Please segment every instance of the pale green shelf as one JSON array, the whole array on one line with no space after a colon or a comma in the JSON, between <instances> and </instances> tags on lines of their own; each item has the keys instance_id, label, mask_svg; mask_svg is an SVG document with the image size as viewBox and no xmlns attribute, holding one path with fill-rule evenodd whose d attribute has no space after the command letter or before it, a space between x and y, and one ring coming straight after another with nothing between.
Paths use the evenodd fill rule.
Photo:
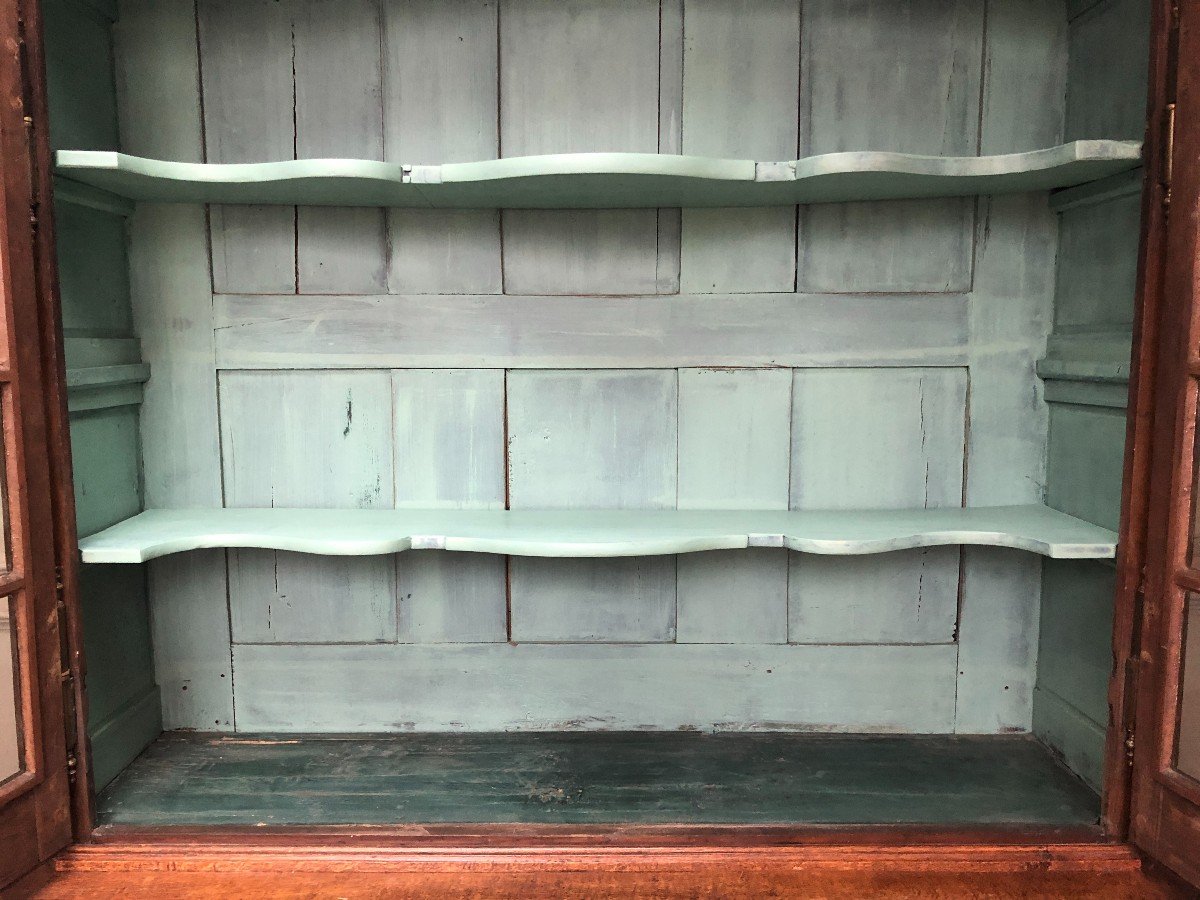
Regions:
<instances>
[{"instance_id":1,"label":"pale green shelf","mask_svg":"<svg viewBox=\"0 0 1200 900\"><path fill-rule=\"evenodd\" d=\"M617 208L770 206L833 202L944 197L1043 191L1075 186L1125 172L1141 164L1141 143L1132 141L1082 140L1036 151L980 157L943 157L868 151L835 152L782 163L637 153L589 153L533 156L440 165L407 165L370 160L315 159L239 164L207 164L154 160L107 151L61 150L56 155L57 175L134 201L446 208Z\"/></svg>"},{"instance_id":2,"label":"pale green shelf","mask_svg":"<svg viewBox=\"0 0 1200 900\"><path fill-rule=\"evenodd\" d=\"M953 545L984 545L1025 550L1053 558L1101 559L1115 556L1116 533L1040 505L959 509L775 511L717 510L461 510L151 509L80 541L84 563L138 563L174 553L207 548L261 548L325 555L372 555L427 549L548 557L600 557L643 556L771 546L822 555L866 555L918 547Z\"/></svg>"}]
</instances>

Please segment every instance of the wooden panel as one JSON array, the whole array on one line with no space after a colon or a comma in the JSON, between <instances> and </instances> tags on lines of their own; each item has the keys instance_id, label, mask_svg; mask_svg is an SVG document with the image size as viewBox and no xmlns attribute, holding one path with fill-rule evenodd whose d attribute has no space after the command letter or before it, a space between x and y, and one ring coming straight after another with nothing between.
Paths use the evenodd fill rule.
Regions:
<instances>
[{"instance_id":1,"label":"wooden panel","mask_svg":"<svg viewBox=\"0 0 1200 900\"><path fill-rule=\"evenodd\" d=\"M1121 481L1126 418L1123 409L1055 405L1050 412L1050 431L1047 476L1047 501L1050 506L1107 528L1117 528L1119 518Z\"/></svg>"},{"instance_id":2,"label":"wooden panel","mask_svg":"<svg viewBox=\"0 0 1200 900\"><path fill-rule=\"evenodd\" d=\"M297 158L352 157L362 159L383 159L383 124L381 54L381 23L377 0L291 0L295 5L292 31L294 45L292 62L295 84L295 154ZM386 290L384 213L379 209L338 208L299 208L296 220L297 290L302 293L374 293Z\"/></svg>"},{"instance_id":3,"label":"wooden panel","mask_svg":"<svg viewBox=\"0 0 1200 900\"><path fill-rule=\"evenodd\" d=\"M294 158L295 110L293 69L292 0L199 0L197 10L202 81L206 160L219 163L285 160ZM267 207L213 207L210 212L213 286L217 292L296 292L296 210L289 208Z\"/></svg>"},{"instance_id":4,"label":"wooden panel","mask_svg":"<svg viewBox=\"0 0 1200 900\"><path fill-rule=\"evenodd\" d=\"M1200 781L1200 597L1189 593L1184 617L1185 639L1182 650L1182 662L1179 729L1175 762L1176 769Z\"/></svg>"},{"instance_id":5,"label":"wooden panel","mask_svg":"<svg viewBox=\"0 0 1200 900\"><path fill-rule=\"evenodd\" d=\"M636 729L651 725L658 729L699 728L777 729L781 725L812 730L946 732L953 726L954 647L687 646L503 644L443 646L237 646L234 652L239 681L239 726L252 731L347 731L454 730L466 721L475 730Z\"/></svg>"},{"instance_id":6,"label":"wooden panel","mask_svg":"<svg viewBox=\"0 0 1200 900\"><path fill-rule=\"evenodd\" d=\"M129 334L131 326L129 307L130 286L125 251L125 221L121 216L72 203L59 201L55 205L56 242L63 327L66 334L100 334L109 336Z\"/></svg>"},{"instance_id":7,"label":"wooden panel","mask_svg":"<svg viewBox=\"0 0 1200 900\"><path fill-rule=\"evenodd\" d=\"M675 371L604 372L515 371L508 374L508 452L510 508L673 508L677 492L677 377ZM511 559L510 564L511 635L514 640L565 640L664 641L675 637L675 560L669 557L645 557L603 561Z\"/></svg>"},{"instance_id":8,"label":"wooden panel","mask_svg":"<svg viewBox=\"0 0 1200 900\"><path fill-rule=\"evenodd\" d=\"M962 369L895 369L887 370L796 371L794 384L791 507L803 509L879 506L928 507L962 506L966 375ZM789 592L789 639L795 642L950 641L957 613L958 551L953 548L932 548L888 554L888 564L792 556ZM868 598L875 611L855 612L855 598Z\"/></svg>"},{"instance_id":9,"label":"wooden panel","mask_svg":"<svg viewBox=\"0 0 1200 900\"><path fill-rule=\"evenodd\" d=\"M152 366L153 380L145 385L141 411L143 480L148 506L220 507L222 495L211 308L209 229L205 208L195 205L157 206L141 205L129 221L129 252L134 322L144 360ZM147 568L155 680L161 688L163 726L230 731L234 726L233 695L225 552L205 551L152 562ZM140 1L124 3L116 31L122 146L132 151L199 163L206 158L198 86L197 10L189 5Z\"/></svg>"},{"instance_id":10,"label":"wooden panel","mask_svg":"<svg viewBox=\"0 0 1200 900\"><path fill-rule=\"evenodd\" d=\"M691 369L679 371L678 505L682 509L787 509L789 499L792 373L785 369L732 371ZM787 553L783 550L762 549L741 553L716 552L683 556L678 561L677 641L693 643L781 643L787 640Z\"/></svg>"},{"instance_id":11,"label":"wooden panel","mask_svg":"<svg viewBox=\"0 0 1200 900\"><path fill-rule=\"evenodd\" d=\"M405 370L392 373L395 480L395 501L397 508L503 509L505 501L504 440L504 372L497 370ZM506 640L507 608L506 563L500 556L436 552L400 555L397 559L398 629L399 640L420 642L499 641Z\"/></svg>"},{"instance_id":12,"label":"wooden panel","mask_svg":"<svg viewBox=\"0 0 1200 900\"><path fill-rule=\"evenodd\" d=\"M614 151L654 153L658 151L659 105L659 3L655 0L639 0L623 4L618 15L601 0L524 0L506 5L500 17L500 142L502 156L554 153ZM504 289L509 294L591 294L656 293L658 268L657 215L652 211L509 211L503 215Z\"/></svg>"},{"instance_id":13,"label":"wooden panel","mask_svg":"<svg viewBox=\"0 0 1200 900\"><path fill-rule=\"evenodd\" d=\"M385 3L383 12L386 38L385 95L385 146L387 160L408 164L454 163L495 158L498 154L498 80L497 3L492 0L417 0ZM387 213L391 240L388 291L395 293L500 293L502 289L499 212L495 211L429 211L396 209Z\"/></svg>"},{"instance_id":14,"label":"wooden panel","mask_svg":"<svg viewBox=\"0 0 1200 900\"><path fill-rule=\"evenodd\" d=\"M391 390L389 375L381 372L273 372L253 373L225 372L220 379L222 452L226 506L239 507L387 508L393 505ZM230 554L230 612L234 641L392 641L395 636L395 572L389 557L331 558L268 551L241 551Z\"/></svg>"},{"instance_id":15,"label":"wooden panel","mask_svg":"<svg viewBox=\"0 0 1200 900\"><path fill-rule=\"evenodd\" d=\"M1103 0L1071 22L1070 36L1068 89L1066 107L1066 135L1103 134L1114 137L1141 137L1145 127L1150 27L1150 9L1141 0Z\"/></svg>"},{"instance_id":16,"label":"wooden panel","mask_svg":"<svg viewBox=\"0 0 1200 900\"><path fill-rule=\"evenodd\" d=\"M683 366L824 366L964 363L966 359L968 305L964 296L868 297L764 294L682 296L666 301L656 298L589 298L587 302L558 297L334 297L216 297L218 362L224 368L387 367L657 368Z\"/></svg>"},{"instance_id":17,"label":"wooden panel","mask_svg":"<svg viewBox=\"0 0 1200 900\"><path fill-rule=\"evenodd\" d=\"M1077 207L1063 212L1060 218L1058 275L1054 318L1056 329L1131 329L1136 278L1136 258L1141 216L1139 195L1126 195L1103 203Z\"/></svg>"},{"instance_id":18,"label":"wooden panel","mask_svg":"<svg viewBox=\"0 0 1200 900\"><path fill-rule=\"evenodd\" d=\"M46 64L47 91L50 109L50 143L53 148L77 148L116 149L118 143L116 102L112 77L113 55L108 22L80 8L69 0L46 0L41 16Z\"/></svg>"},{"instance_id":19,"label":"wooden panel","mask_svg":"<svg viewBox=\"0 0 1200 900\"><path fill-rule=\"evenodd\" d=\"M807 4L804 11L801 146L804 154L850 150L889 150L936 155L965 155L978 153L979 83L982 62L983 0L914 0L901 4L877 0L848 4L835 0L819 0ZM971 282L971 202L950 200L810 207L802 210L800 222L800 290L845 291L954 291L968 289Z\"/></svg>"},{"instance_id":20,"label":"wooden panel","mask_svg":"<svg viewBox=\"0 0 1200 900\"><path fill-rule=\"evenodd\" d=\"M798 148L797 119L788 113L798 107L799 80L800 0L690 0L685 4L683 76L683 154L763 160L794 158ZM756 210L683 210L680 289L690 293L794 291L796 276L796 219L793 207Z\"/></svg>"},{"instance_id":21,"label":"wooden panel","mask_svg":"<svg viewBox=\"0 0 1200 900\"><path fill-rule=\"evenodd\" d=\"M86 536L139 512L142 508L142 493L139 466L139 439L137 407L121 407L72 416L70 426L73 455L73 474L76 502L77 530L80 535Z\"/></svg>"}]
</instances>

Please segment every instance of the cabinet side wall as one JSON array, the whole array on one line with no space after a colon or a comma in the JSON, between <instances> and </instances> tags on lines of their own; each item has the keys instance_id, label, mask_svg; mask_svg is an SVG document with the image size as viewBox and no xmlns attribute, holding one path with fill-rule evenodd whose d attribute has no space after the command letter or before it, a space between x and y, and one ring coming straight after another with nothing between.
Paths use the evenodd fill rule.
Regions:
<instances>
[{"instance_id":1,"label":"cabinet side wall","mask_svg":"<svg viewBox=\"0 0 1200 900\"><path fill-rule=\"evenodd\" d=\"M955 506L1041 502L1048 422L1034 365L1044 355L1054 287L1055 220L1045 195L740 210L462 211L143 207L133 219L132 280L136 326L154 373L142 410L148 506L783 508ZM345 561L272 552L193 553L150 567L156 659L167 727L249 731L565 728L710 728L993 733L1031 729L1041 566L1019 552L937 548L865 558L821 558L768 550L620 560L546 560L422 552ZM417 163L612 149L783 160L821 151L868 149L964 155L1032 150L1061 142L1067 61L1065 4L1040 0L871 0L746 0L503 0L199 0L194 14L166 1L122 0L120 90L123 147L149 156L227 162L341 155Z\"/></svg>"},{"instance_id":2,"label":"cabinet side wall","mask_svg":"<svg viewBox=\"0 0 1200 900\"><path fill-rule=\"evenodd\" d=\"M1050 407L1047 502L1057 509L1114 530L1118 527L1140 215L1141 170L1073 192L1059 212L1059 244L1053 333L1050 340L1045 388ZM1034 702L1034 731L1063 757L1065 763L1099 790L1103 771L1103 749L1109 714L1106 693L1110 671L1115 570L1109 562L1045 561L1039 667ZM1067 140L1097 136L1140 140L1144 127L1150 9L1139 0L1101 0L1075 4L1071 20L1066 124Z\"/></svg>"},{"instance_id":3,"label":"cabinet side wall","mask_svg":"<svg viewBox=\"0 0 1200 900\"><path fill-rule=\"evenodd\" d=\"M132 319L127 251L127 209L121 200L59 181L56 185L55 218L68 378L70 422L78 530L83 537L139 512L143 505L139 423L144 371ZM161 704L153 667L145 567L84 566L80 578L93 775L97 788L103 787L161 731ZM44 18L53 148L119 149L111 23L98 5L59 0L46 0Z\"/></svg>"}]
</instances>

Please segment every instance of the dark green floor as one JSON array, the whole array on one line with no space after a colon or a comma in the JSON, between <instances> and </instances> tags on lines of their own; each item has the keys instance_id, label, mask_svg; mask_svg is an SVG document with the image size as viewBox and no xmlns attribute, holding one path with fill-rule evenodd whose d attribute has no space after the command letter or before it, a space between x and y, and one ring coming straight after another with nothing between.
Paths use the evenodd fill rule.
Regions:
<instances>
[{"instance_id":1,"label":"dark green floor","mask_svg":"<svg viewBox=\"0 0 1200 900\"><path fill-rule=\"evenodd\" d=\"M235 737L174 733L163 735L99 796L99 824L363 824L428 822L561 823L904 823L1086 825L1097 821L1099 799L1030 737L868 736L638 732L624 733L413 734L378 737Z\"/></svg>"}]
</instances>

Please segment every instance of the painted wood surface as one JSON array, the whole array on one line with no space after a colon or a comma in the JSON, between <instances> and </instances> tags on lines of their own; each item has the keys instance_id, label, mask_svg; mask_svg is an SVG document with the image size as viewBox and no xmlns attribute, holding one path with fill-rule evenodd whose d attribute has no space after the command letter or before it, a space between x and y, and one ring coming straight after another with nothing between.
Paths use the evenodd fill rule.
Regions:
<instances>
[{"instance_id":1,"label":"painted wood surface","mask_svg":"<svg viewBox=\"0 0 1200 900\"><path fill-rule=\"evenodd\" d=\"M665 301L657 297L455 296L304 297L239 295L213 297L217 364L223 368L419 368L628 369L719 366L740 367L799 367L959 365L967 362L969 295L908 295L716 294L680 295Z\"/></svg>"},{"instance_id":2,"label":"painted wood surface","mask_svg":"<svg viewBox=\"0 0 1200 900\"><path fill-rule=\"evenodd\" d=\"M865 647L773 645L756 646L625 643L521 643L457 645L236 645L233 652L238 681L239 727L244 730L304 732L407 731L500 730L604 730L613 728L787 730L944 733L952 729L955 652L952 646L899 646Z\"/></svg>"},{"instance_id":3,"label":"painted wood surface","mask_svg":"<svg viewBox=\"0 0 1200 900\"><path fill-rule=\"evenodd\" d=\"M679 509L756 508L787 509L788 501L792 376L786 369L728 371L690 369L679 372L678 502ZM677 641L694 643L778 643L787 641L787 555L782 549L761 549L740 553L719 552L682 555L677 562ZM729 616L730 603L746 604L745 615Z\"/></svg>"},{"instance_id":4,"label":"painted wood surface","mask_svg":"<svg viewBox=\"0 0 1200 900\"><path fill-rule=\"evenodd\" d=\"M506 491L504 463L504 372L496 370L408 370L392 372L395 503L397 508L504 509ZM496 555L438 553L404 555L397 559L398 637L404 642L505 641L507 633L506 560Z\"/></svg>"},{"instance_id":5,"label":"painted wood surface","mask_svg":"<svg viewBox=\"0 0 1200 900\"><path fill-rule=\"evenodd\" d=\"M229 507L308 507L353 510L387 509L393 505L391 379L383 372L297 372L247 373L225 372L220 378L220 392L225 505ZM229 598L232 634L235 641L384 641L395 637L395 572L391 560L382 558L328 560L312 556L264 551L246 551L229 554Z\"/></svg>"},{"instance_id":6,"label":"painted wood surface","mask_svg":"<svg viewBox=\"0 0 1200 900\"><path fill-rule=\"evenodd\" d=\"M80 542L85 562L130 563L207 547L259 547L329 556L363 556L415 550L446 550L569 558L638 556L759 547L782 547L808 554L844 556L884 553L915 547L970 545L1010 547L1054 558L1105 559L1113 557L1115 534L1044 506L807 511L740 510L604 509L427 510L258 508L150 510Z\"/></svg>"},{"instance_id":7,"label":"painted wood surface","mask_svg":"<svg viewBox=\"0 0 1200 900\"><path fill-rule=\"evenodd\" d=\"M129 251L133 316L142 354L154 377L145 384L141 418L141 453L145 496L148 506L218 506L222 503L216 377L213 354L208 216L201 205L143 206L129 220ZM227 596L226 553L214 551L153 561L146 570L156 680L162 691L162 719L165 727L201 727L225 730L234 728L232 669L228 648L230 640L228 606L203 599ZM114 26L122 146L132 152L198 162L206 159L198 84L199 72L196 11L183 6L143 0L123 0L118 24Z\"/></svg>"},{"instance_id":8,"label":"painted wood surface","mask_svg":"<svg viewBox=\"0 0 1200 900\"><path fill-rule=\"evenodd\" d=\"M966 196L1051 190L1085 183L1132 169L1140 163L1140 142L1096 139L1026 152L987 157L926 155L870 150L835 152L779 162L664 155L648 152L586 151L429 166L382 162L365 159L320 158L267 162L197 164L145 158L110 151L62 150L56 153L56 172L65 177L140 201L248 204L390 206L427 208L594 209L713 206L743 207ZM541 293L544 287L513 288L512 293ZM627 216L626 228L639 218ZM561 216L541 220L566 222ZM625 286L613 292L636 292Z\"/></svg>"},{"instance_id":9,"label":"painted wood surface","mask_svg":"<svg viewBox=\"0 0 1200 900\"><path fill-rule=\"evenodd\" d=\"M797 370L793 386L791 507L802 510L867 508L930 509L961 506L967 377L963 369L904 369ZM923 545L861 564L842 567L810 556L792 558L789 591L789 640L806 642L950 642L957 617L958 549Z\"/></svg>"},{"instance_id":10,"label":"painted wood surface","mask_svg":"<svg viewBox=\"0 0 1200 900\"><path fill-rule=\"evenodd\" d=\"M660 510L659 517L672 518L677 494L678 396L676 371L649 370L640 372L510 372L507 383L508 411L507 455L509 495L510 517L528 509L562 508L561 519L587 519L593 508L617 518L644 520L644 510ZM667 641L674 637L676 618L676 568L674 558L641 554L605 554L631 558L599 562L583 559L514 559L510 561L510 633L514 640ZM677 544L665 543L661 553L673 553Z\"/></svg>"},{"instance_id":11,"label":"painted wood surface","mask_svg":"<svg viewBox=\"0 0 1200 900\"><path fill-rule=\"evenodd\" d=\"M623 732L606 734L555 733L415 735L346 739L251 739L181 734L165 735L131 771L99 800L101 825L185 825L490 822L593 823L825 823L1089 825L1097 818L1098 798L1056 763L1050 752L1025 736L987 738Z\"/></svg>"},{"instance_id":12,"label":"painted wood surface","mask_svg":"<svg viewBox=\"0 0 1200 900\"><path fill-rule=\"evenodd\" d=\"M691 155L762 159L786 159L796 154L798 119L779 111L797 109L800 74L800 0L772 0L768 2L730 2L726 0L689 0L684 6L682 152ZM691 293L793 291L796 278L796 210L785 206L769 210L685 210L682 215L680 290Z\"/></svg>"}]
</instances>

